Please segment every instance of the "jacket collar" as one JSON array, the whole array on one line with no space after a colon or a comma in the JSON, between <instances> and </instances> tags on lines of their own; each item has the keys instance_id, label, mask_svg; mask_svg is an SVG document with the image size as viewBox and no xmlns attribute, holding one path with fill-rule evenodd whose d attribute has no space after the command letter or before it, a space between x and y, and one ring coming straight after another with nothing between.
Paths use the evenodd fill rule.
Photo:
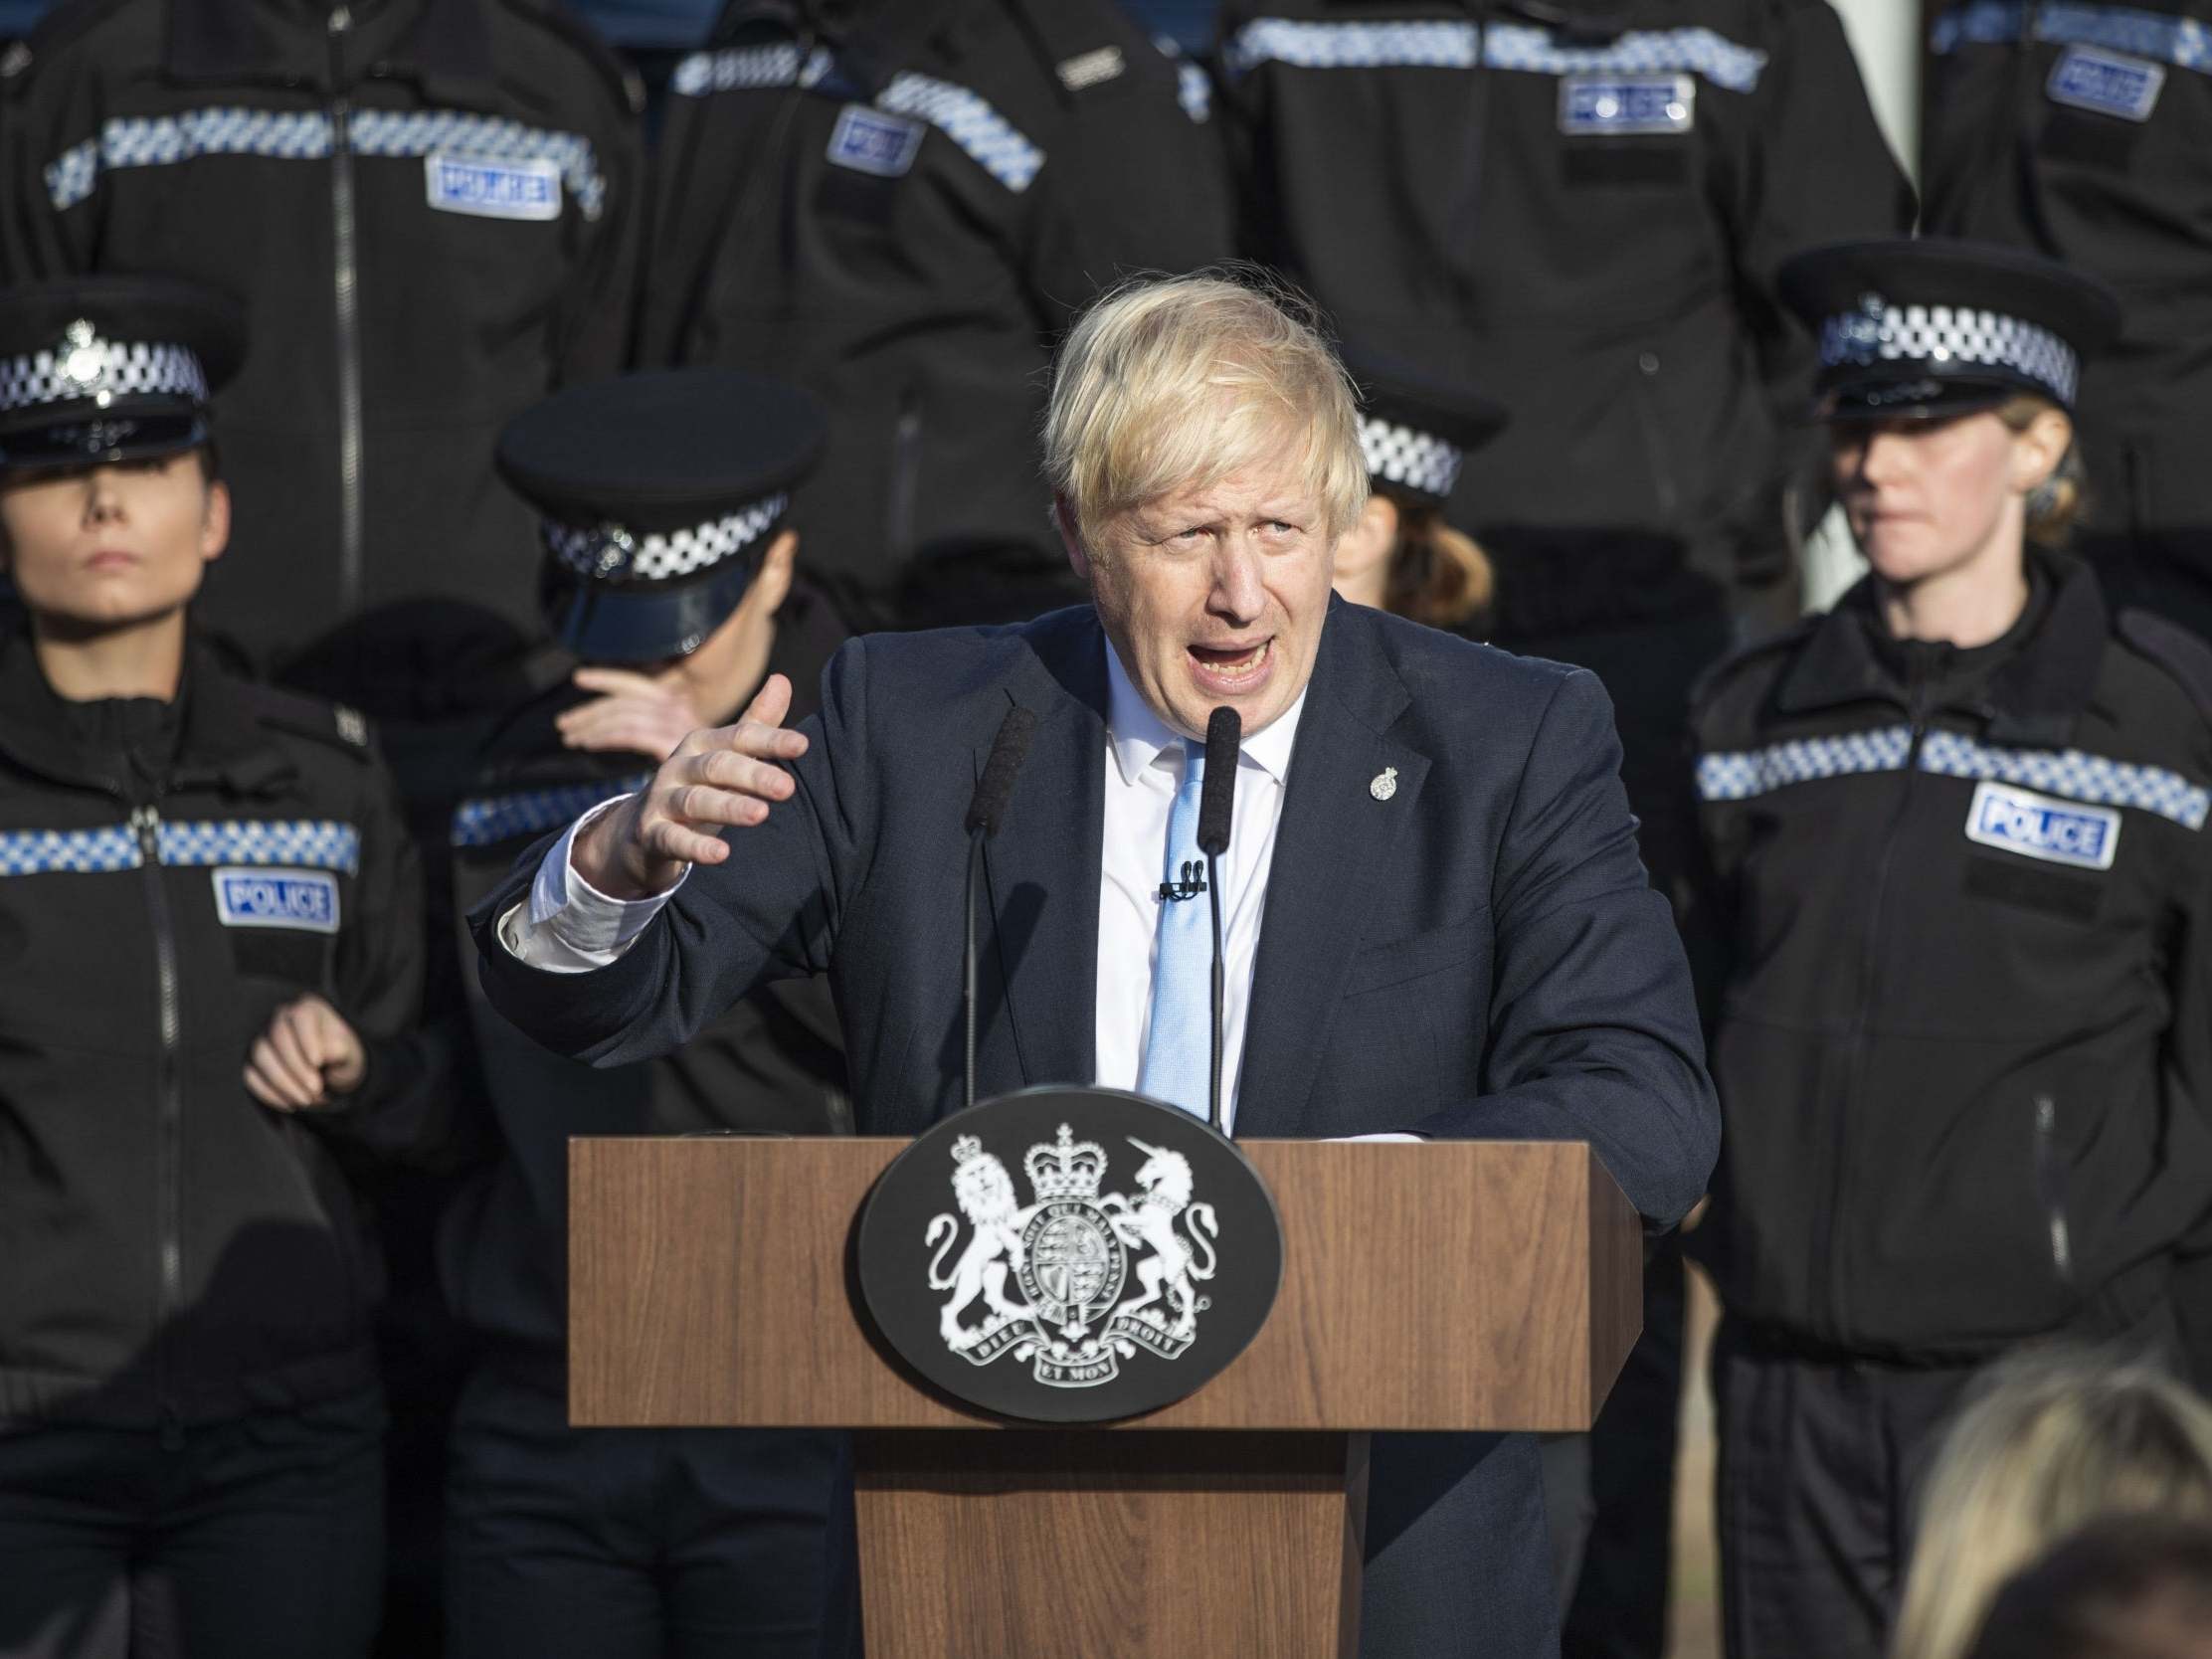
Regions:
<instances>
[{"instance_id":1,"label":"jacket collar","mask_svg":"<svg viewBox=\"0 0 2212 1659\"><path fill-rule=\"evenodd\" d=\"M298 83L329 90L333 79L326 8L303 0L170 0L166 71L174 80L191 83ZM373 73L408 79L468 103L488 105L496 87L493 45L479 0L356 0L360 46L348 54L348 61L376 65Z\"/></svg>"},{"instance_id":2,"label":"jacket collar","mask_svg":"<svg viewBox=\"0 0 2212 1659\"><path fill-rule=\"evenodd\" d=\"M176 788L215 784L249 795L264 791L297 771L294 762L267 735L246 693L203 645L190 645L179 693L183 720L171 782ZM20 766L55 781L118 795L127 793L126 781L116 776L109 757L90 752L73 740L54 715L55 694L46 681L27 635L17 629L0 642L0 753Z\"/></svg>"},{"instance_id":3,"label":"jacket collar","mask_svg":"<svg viewBox=\"0 0 2212 1659\"><path fill-rule=\"evenodd\" d=\"M2063 746L2091 698L2109 630L2109 613L2093 573L2079 558L2033 549L2029 556L2031 579L2041 588L2040 601L2032 599L2027 625L1986 674L1977 676L1961 694L1969 711L1987 721L1989 737L2036 746ZM1903 703L1909 696L1897 653L1876 608L1870 578L1853 588L1816 627L1776 690L1776 706L1783 714L1806 714L1869 699Z\"/></svg>"}]
</instances>

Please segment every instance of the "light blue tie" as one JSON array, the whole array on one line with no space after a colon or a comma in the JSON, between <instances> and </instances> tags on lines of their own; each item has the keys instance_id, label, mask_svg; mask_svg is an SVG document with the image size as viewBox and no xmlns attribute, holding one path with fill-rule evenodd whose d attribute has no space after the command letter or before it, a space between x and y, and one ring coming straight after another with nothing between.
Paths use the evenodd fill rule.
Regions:
<instances>
[{"instance_id":1,"label":"light blue tie","mask_svg":"<svg viewBox=\"0 0 2212 1659\"><path fill-rule=\"evenodd\" d=\"M1161 899L1150 1027L1138 1079L1138 1091L1204 1118L1208 1111L1210 1048L1210 990L1212 939L1210 896L1201 892L1186 898ZM1197 839L1204 767L1204 746L1185 740L1185 774L1170 813L1164 864L1167 883L1182 884L1187 864L1195 865L1194 877L1203 873L1204 861Z\"/></svg>"}]
</instances>

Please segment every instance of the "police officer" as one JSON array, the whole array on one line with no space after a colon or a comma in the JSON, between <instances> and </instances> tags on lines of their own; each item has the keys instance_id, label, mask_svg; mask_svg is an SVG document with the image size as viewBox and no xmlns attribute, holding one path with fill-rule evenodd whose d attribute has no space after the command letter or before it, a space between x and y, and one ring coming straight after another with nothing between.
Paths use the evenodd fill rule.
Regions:
<instances>
[{"instance_id":1,"label":"police officer","mask_svg":"<svg viewBox=\"0 0 2212 1659\"><path fill-rule=\"evenodd\" d=\"M2100 276L2123 297L2126 326L2112 352L2085 374L2081 392L2090 492L2083 547L2116 599L2144 606L2212 638L2212 357L2203 344L2212 327L2212 78L2205 43L2212 34L2212 9L2199 0L2052 5L2012 0L1960 0L1934 19L1923 154L1928 230L2027 247Z\"/></svg>"},{"instance_id":2,"label":"police officer","mask_svg":"<svg viewBox=\"0 0 2212 1659\"><path fill-rule=\"evenodd\" d=\"M207 282L247 301L258 349L222 401L227 466L256 509L210 584L200 619L297 686L344 696L384 722L399 762L397 722L444 718L532 635L532 524L490 472L492 443L503 420L564 382L612 373L623 361L643 200L631 85L614 57L555 0L417 0L316 4L287 0L83 0L52 13L0 70L0 277L159 270Z\"/></svg>"},{"instance_id":3,"label":"police officer","mask_svg":"<svg viewBox=\"0 0 2212 1659\"><path fill-rule=\"evenodd\" d=\"M348 1162L441 1136L396 1033L416 1015L422 961L415 856L360 715L236 680L187 632L187 609L233 521L207 402L238 366L244 338L238 310L200 290L154 278L82 278L0 290L0 555L22 606L0 642L0 1650L39 1658L156 1652L341 1656L365 1652L378 1615L381 1404L369 1332L374 1260L347 1185Z\"/></svg>"},{"instance_id":4,"label":"police officer","mask_svg":"<svg viewBox=\"0 0 2212 1659\"><path fill-rule=\"evenodd\" d=\"M448 1649L457 1656L817 1655L825 1600L825 1538L837 1445L823 1434L690 1430L570 1430L566 1416L566 1150L570 1134L849 1131L840 1033L826 990L804 981L747 1000L677 1053L649 1064L602 1071L551 1055L492 1013L468 972L467 1016L498 1144L492 1162L461 1193L441 1231L447 1296L476 1341L476 1361L453 1426L447 1578ZM528 842L597 802L627 794L693 729L730 722L773 669L813 700L821 669L845 634L835 606L794 570L798 539L785 512L824 444L820 405L798 390L728 370L674 370L573 388L514 419L499 441L500 470L543 517L542 605L564 674L508 713L481 753L451 830L455 895L463 910L498 884Z\"/></svg>"},{"instance_id":5,"label":"police officer","mask_svg":"<svg viewBox=\"0 0 2212 1659\"><path fill-rule=\"evenodd\" d=\"M2086 565L2051 549L2077 503L2073 416L2080 365L2113 339L2120 314L2109 289L2036 257L1983 245L1928 241L1843 245L1785 266L1781 288L1821 341L1820 390L1836 488L1872 574L1829 613L1716 670L1693 712L1713 930L1723 968L1707 1009L1727 1133L1708 1219L1692 1237L1726 1306L1715 1360L1724 1619L1731 1659L1880 1655L1906 1564L1913 1490L1932 1453L1931 1436L1977 1365L2010 1346L2049 1335L2171 1343L2173 1255L2202 1219L2212 1188L2212 649L2145 612L2112 612Z\"/></svg>"},{"instance_id":6,"label":"police officer","mask_svg":"<svg viewBox=\"0 0 2212 1659\"><path fill-rule=\"evenodd\" d=\"M1228 201L1202 73L1165 58L1108 0L803 0L798 6L732 0L710 49L678 66L660 159L639 344L643 364L715 363L770 373L811 389L830 407L830 459L798 500L815 569L856 578L889 623L1011 621L1078 598L1033 482L1044 387L1054 337L1099 287L1136 271L1185 271L1228 255Z\"/></svg>"}]
</instances>

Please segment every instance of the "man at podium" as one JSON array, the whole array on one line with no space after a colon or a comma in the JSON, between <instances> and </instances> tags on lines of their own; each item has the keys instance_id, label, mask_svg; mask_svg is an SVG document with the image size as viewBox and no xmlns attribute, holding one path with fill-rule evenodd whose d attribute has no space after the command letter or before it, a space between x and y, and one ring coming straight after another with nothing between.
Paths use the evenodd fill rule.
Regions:
<instances>
[{"instance_id":1,"label":"man at podium","mask_svg":"<svg viewBox=\"0 0 2212 1659\"><path fill-rule=\"evenodd\" d=\"M1719 1134L1687 969L1667 908L1640 867L1608 702L1591 674L1479 645L1331 597L1332 553L1369 489L1354 398L1345 372L1303 309L1257 282L1199 276L1135 284L1101 300L1070 333L1050 396L1044 470L1052 515L1093 603L1016 627L864 638L844 646L826 673L821 713L786 729L789 682L773 678L734 726L692 734L642 791L601 807L531 853L473 916L488 995L509 1018L556 1050L611 1064L666 1053L764 980L826 971L844 1019L861 1132L911 1136L962 1105L965 811L1012 708L1033 716L1033 736L987 855L976 1064L981 1093L1093 1081L1206 1111L1212 936L1178 915L1177 872L1192 861L1209 716L1226 706L1242 717L1229 844L1218 865L1224 961L1222 1116L1237 1136L1584 1139L1652 1228L1672 1226L1703 1192ZM1372 1451L1361 1651L1396 1659L1552 1652L1558 1639L1536 1447L1525 1435L1376 1436Z\"/></svg>"}]
</instances>

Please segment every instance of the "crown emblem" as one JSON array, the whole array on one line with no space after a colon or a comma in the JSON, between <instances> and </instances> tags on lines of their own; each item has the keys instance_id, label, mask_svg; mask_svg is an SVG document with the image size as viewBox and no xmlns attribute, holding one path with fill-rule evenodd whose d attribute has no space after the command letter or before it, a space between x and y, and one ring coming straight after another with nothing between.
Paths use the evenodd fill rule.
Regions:
<instances>
[{"instance_id":1,"label":"crown emblem","mask_svg":"<svg viewBox=\"0 0 2212 1659\"><path fill-rule=\"evenodd\" d=\"M59 373L81 393L92 391L106 378L107 353L90 320L80 319L66 327L59 357Z\"/></svg>"},{"instance_id":2,"label":"crown emblem","mask_svg":"<svg viewBox=\"0 0 2212 1659\"><path fill-rule=\"evenodd\" d=\"M611 577L629 568L637 552L637 542L631 532L619 525L608 523L599 530L600 544L594 556L595 574L602 578Z\"/></svg>"},{"instance_id":3,"label":"crown emblem","mask_svg":"<svg viewBox=\"0 0 2212 1659\"><path fill-rule=\"evenodd\" d=\"M956 1139L952 1148L952 1156L957 1166L965 1167L983 1156L983 1148L979 1138L972 1135L963 1135Z\"/></svg>"},{"instance_id":4,"label":"crown emblem","mask_svg":"<svg viewBox=\"0 0 2212 1659\"><path fill-rule=\"evenodd\" d=\"M1103 1148L1092 1142L1074 1142L1068 1124L1060 1125L1056 1144L1031 1146L1023 1162L1038 1203L1095 1199L1105 1174L1107 1159Z\"/></svg>"}]
</instances>

